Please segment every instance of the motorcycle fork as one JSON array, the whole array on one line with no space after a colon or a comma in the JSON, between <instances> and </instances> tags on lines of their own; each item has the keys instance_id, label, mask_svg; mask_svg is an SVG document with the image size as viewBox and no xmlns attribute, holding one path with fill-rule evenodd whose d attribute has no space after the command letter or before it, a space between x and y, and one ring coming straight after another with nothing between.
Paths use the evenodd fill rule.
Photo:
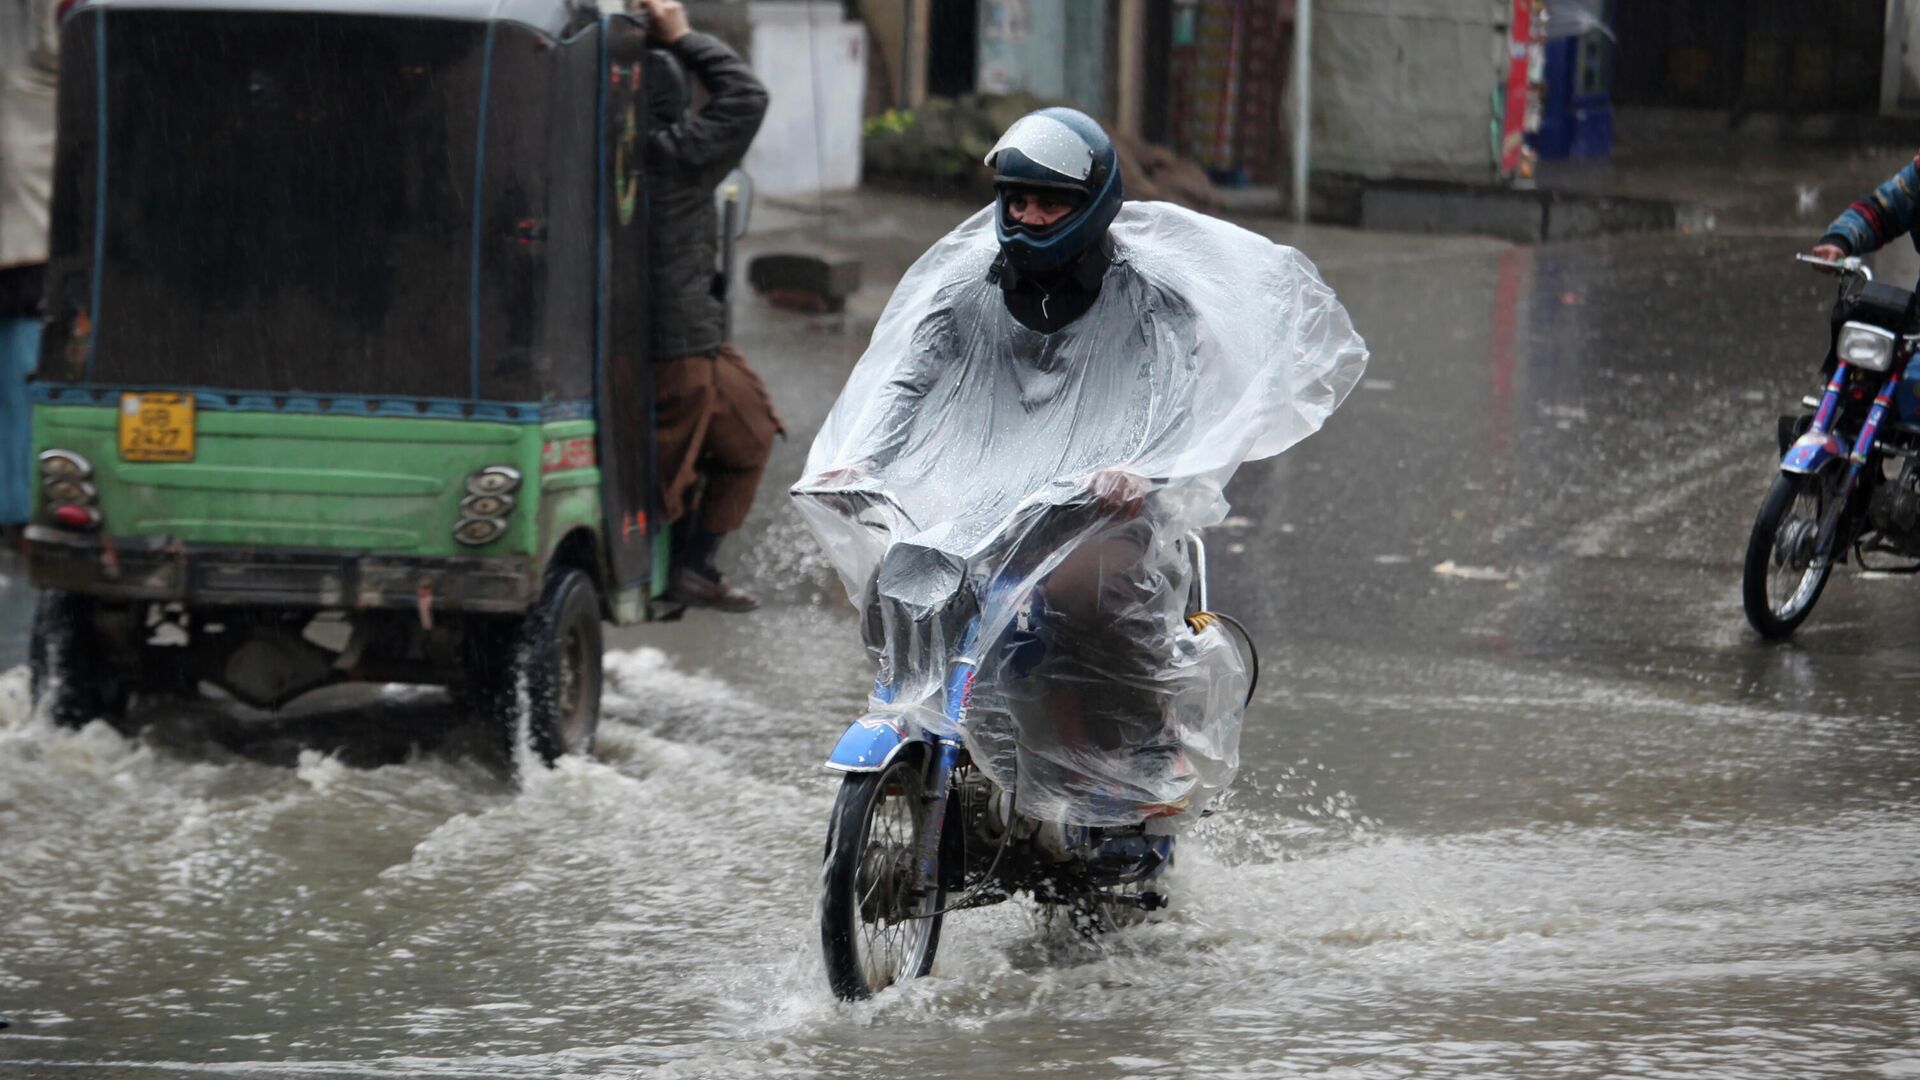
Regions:
<instances>
[{"instance_id":1,"label":"motorcycle fork","mask_svg":"<svg viewBox=\"0 0 1920 1080\"><path fill-rule=\"evenodd\" d=\"M1823 435L1828 434L1838 414L1840 398L1843 392L1849 369L1845 363L1837 363L1833 374L1826 387L1816 414L1809 429L1809 433Z\"/></svg>"},{"instance_id":2,"label":"motorcycle fork","mask_svg":"<svg viewBox=\"0 0 1920 1080\"><path fill-rule=\"evenodd\" d=\"M937 737L929 777L925 824L916 861L917 886L928 891L937 890L940 884L941 846L954 775L958 767L963 747L960 731L969 710L978 660L973 656L979 638L979 619L970 620L962 634L946 679L943 707L950 731Z\"/></svg>"},{"instance_id":3,"label":"motorcycle fork","mask_svg":"<svg viewBox=\"0 0 1920 1080\"><path fill-rule=\"evenodd\" d=\"M1836 494L1833 505L1827 509L1815 544L1814 559L1831 559L1841 520L1870 458L1881 425L1903 372L1904 364L1891 371L1876 396L1849 456L1847 472ZM1830 406L1838 400L1838 383L1845 378L1845 365L1839 365L1815 420L1815 427L1825 434L1819 423L1824 416L1831 423Z\"/></svg>"}]
</instances>

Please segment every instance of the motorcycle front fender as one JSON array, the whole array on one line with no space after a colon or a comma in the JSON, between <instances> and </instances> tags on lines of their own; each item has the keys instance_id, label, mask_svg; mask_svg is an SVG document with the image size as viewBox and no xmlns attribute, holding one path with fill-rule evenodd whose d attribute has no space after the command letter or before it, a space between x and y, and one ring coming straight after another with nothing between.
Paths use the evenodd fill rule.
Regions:
<instances>
[{"instance_id":1,"label":"motorcycle front fender","mask_svg":"<svg viewBox=\"0 0 1920 1080\"><path fill-rule=\"evenodd\" d=\"M845 773L878 772L891 764L903 748L918 740L908 736L905 721L896 713L870 713L853 722L842 735L825 764L826 769Z\"/></svg>"},{"instance_id":2,"label":"motorcycle front fender","mask_svg":"<svg viewBox=\"0 0 1920 1080\"><path fill-rule=\"evenodd\" d=\"M1810 431L1800 436L1788 450L1781 463L1782 472L1793 474L1816 474L1829 464L1846 456L1846 452L1837 437L1830 433L1822 434Z\"/></svg>"}]
</instances>

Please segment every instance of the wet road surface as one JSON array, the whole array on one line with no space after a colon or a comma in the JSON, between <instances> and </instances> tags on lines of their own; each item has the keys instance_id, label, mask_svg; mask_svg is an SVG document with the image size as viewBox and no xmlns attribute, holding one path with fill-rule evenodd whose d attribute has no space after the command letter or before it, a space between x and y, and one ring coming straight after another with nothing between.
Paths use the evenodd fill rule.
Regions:
<instances>
[{"instance_id":1,"label":"wet road surface","mask_svg":"<svg viewBox=\"0 0 1920 1080\"><path fill-rule=\"evenodd\" d=\"M1275 228L1318 261L1374 349L1367 381L1321 435L1235 479L1235 515L1213 540L1214 596L1259 637L1265 665L1233 806L1183 843L1175 909L1161 922L1088 945L1016 903L950 917L936 975L857 1006L831 1001L817 957L814 894L833 781L817 767L869 681L846 600L772 484L731 562L770 599L753 618L705 616L613 634L601 751L514 788L440 694L402 690L302 703L289 717L247 722L212 707L164 707L141 737L50 731L27 715L24 670L0 675L0 1009L0 1076L985 1076L1696 1077L1920 1076L1920 726L1920 584L1842 572L1792 645L1762 646L1740 617L1737 574L1748 527L1773 472L1773 417L1808 388L1830 288L1789 262L1793 236L1641 237L1548 248ZM956 209L892 199L820 227L866 257L870 288L843 318L743 309L742 345L769 378L793 431L770 475L791 478L891 279ZM21 662L29 612L17 562L0 561L0 670Z\"/></svg>"}]
</instances>

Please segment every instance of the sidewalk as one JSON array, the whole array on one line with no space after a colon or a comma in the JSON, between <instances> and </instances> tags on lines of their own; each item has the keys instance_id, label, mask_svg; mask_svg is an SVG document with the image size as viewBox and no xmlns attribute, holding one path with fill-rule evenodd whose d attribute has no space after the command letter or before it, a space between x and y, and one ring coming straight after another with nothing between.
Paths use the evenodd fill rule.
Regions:
<instances>
[{"instance_id":1,"label":"sidewalk","mask_svg":"<svg viewBox=\"0 0 1920 1080\"><path fill-rule=\"evenodd\" d=\"M1708 227L1719 230L1806 232L1809 242L1851 202L1882 182L1913 158L1913 146L1833 146L1713 140L1689 144L1668 142L1658 146L1621 148L1610 161L1542 161L1537 179L1542 189L1597 196L1660 199L1699 207L1710 217Z\"/></svg>"},{"instance_id":2,"label":"sidewalk","mask_svg":"<svg viewBox=\"0 0 1920 1080\"><path fill-rule=\"evenodd\" d=\"M845 314L813 317L830 322L844 318L846 329L863 336L868 333L902 274L931 244L982 207L971 203L912 195L893 190L869 188L820 196L809 200L763 199L754 207L748 236L741 243L740 260L744 268L756 254L771 252L828 252L850 255L861 261L863 285L848 301ZM1370 267L1449 259L1505 250L1510 244L1488 236L1413 234L1325 224L1299 224L1285 218L1227 211L1216 215L1307 254L1324 273L1363 272Z\"/></svg>"}]
</instances>

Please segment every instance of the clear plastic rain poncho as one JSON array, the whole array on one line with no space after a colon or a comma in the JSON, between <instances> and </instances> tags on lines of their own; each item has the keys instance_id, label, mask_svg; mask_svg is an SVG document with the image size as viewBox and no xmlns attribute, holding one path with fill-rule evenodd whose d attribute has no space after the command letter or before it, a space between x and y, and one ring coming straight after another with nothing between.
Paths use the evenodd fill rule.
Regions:
<instances>
[{"instance_id":1,"label":"clear plastic rain poncho","mask_svg":"<svg viewBox=\"0 0 1920 1080\"><path fill-rule=\"evenodd\" d=\"M1245 647L1220 623L1196 633L1186 621L1196 597L1189 535L1225 517L1224 484L1242 461L1277 454L1319 428L1360 377L1368 354L1338 300L1301 253L1219 220L1163 203L1126 203L1109 231L1114 254L1093 309L1058 332L1043 335L1014 320L989 272L997 252L991 207L973 216L924 254L900 282L812 448L795 500L862 612L865 638L881 669L871 707L910 726L950 733L942 707L951 662L964 655L978 663L961 732L974 762L1031 817L1080 825L1130 825L1152 817L1176 829L1233 780L1249 672ZM1102 509L1088 493L1096 473L1143 496L1136 508Z\"/></svg>"}]
</instances>

